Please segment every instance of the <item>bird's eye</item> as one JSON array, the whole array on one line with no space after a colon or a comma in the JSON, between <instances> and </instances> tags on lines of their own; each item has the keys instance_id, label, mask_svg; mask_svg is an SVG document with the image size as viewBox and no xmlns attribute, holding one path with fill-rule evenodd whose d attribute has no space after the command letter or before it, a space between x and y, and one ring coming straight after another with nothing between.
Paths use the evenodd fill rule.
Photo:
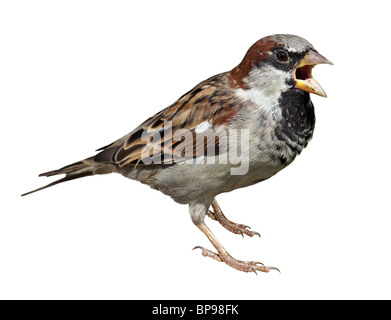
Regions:
<instances>
[{"instance_id":1,"label":"bird's eye","mask_svg":"<svg viewBox=\"0 0 391 320\"><path fill-rule=\"evenodd\" d=\"M286 62L288 59L288 54L286 52L282 51L278 51L276 54L276 56L279 61Z\"/></svg>"}]
</instances>

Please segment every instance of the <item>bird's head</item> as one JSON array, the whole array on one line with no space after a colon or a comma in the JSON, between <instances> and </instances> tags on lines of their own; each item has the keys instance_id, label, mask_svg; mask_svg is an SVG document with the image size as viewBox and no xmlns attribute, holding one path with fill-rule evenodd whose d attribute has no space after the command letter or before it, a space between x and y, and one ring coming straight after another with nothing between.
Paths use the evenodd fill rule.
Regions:
<instances>
[{"instance_id":1,"label":"bird's head","mask_svg":"<svg viewBox=\"0 0 391 320\"><path fill-rule=\"evenodd\" d=\"M260 90L278 93L278 94L291 88L296 88L306 92L313 93L325 97L327 95L316 80L312 78L312 70L315 65L320 64L332 64L330 61L317 52L311 44L303 38L293 35L280 34L270 36L263 38L250 47L241 63L230 72L229 78L231 87L244 89L259 88Z\"/></svg>"}]
</instances>

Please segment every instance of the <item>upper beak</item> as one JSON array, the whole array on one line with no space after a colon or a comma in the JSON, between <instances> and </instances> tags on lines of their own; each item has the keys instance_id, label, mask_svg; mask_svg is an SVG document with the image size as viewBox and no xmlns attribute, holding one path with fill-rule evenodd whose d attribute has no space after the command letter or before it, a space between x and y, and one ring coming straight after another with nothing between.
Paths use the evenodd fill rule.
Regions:
<instances>
[{"instance_id":1,"label":"upper beak","mask_svg":"<svg viewBox=\"0 0 391 320\"><path fill-rule=\"evenodd\" d=\"M328 97L325 92L320 85L316 80L312 78L311 72L313 67L318 64L327 64L334 65L330 61L323 56L316 52L317 51L310 50L301 61L297 67L294 72L294 78L296 82L296 88L307 92L316 94L324 97Z\"/></svg>"}]
</instances>

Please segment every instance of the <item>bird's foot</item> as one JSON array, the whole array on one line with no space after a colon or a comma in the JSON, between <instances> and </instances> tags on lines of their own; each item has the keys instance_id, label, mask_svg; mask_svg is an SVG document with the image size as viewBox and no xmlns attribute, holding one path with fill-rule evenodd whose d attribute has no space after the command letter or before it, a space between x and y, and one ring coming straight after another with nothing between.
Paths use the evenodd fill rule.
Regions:
<instances>
[{"instance_id":1,"label":"bird's foot","mask_svg":"<svg viewBox=\"0 0 391 320\"><path fill-rule=\"evenodd\" d=\"M202 249L202 256L209 257L217 261L226 263L226 264L235 269L244 272L253 272L257 274L257 271L265 272L269 272L271 270L276 270L280 272L278 268L269 266L265 266L263 263L251 261L245 261L237 260L227 253L222 254L218 254L200 246L197 246L192 249Z\"/></svg>"},{"instance_id":2,"label":"bird's foot","mask_svg":"<svg viewBox=\"0 0 391 320\"><path fill-rule=\"evenodd\" d=\"M219 212L213 212L209 210L207 214L211 219L216 220L226 229L231 232L235 234L240 234L243 238L245 233L247 235L251 237L255 235L261 237L259 233L255 231L251 231L249 226L244 225L233 222L226 218L221 211Z\"/></svg>"}]
</instances>

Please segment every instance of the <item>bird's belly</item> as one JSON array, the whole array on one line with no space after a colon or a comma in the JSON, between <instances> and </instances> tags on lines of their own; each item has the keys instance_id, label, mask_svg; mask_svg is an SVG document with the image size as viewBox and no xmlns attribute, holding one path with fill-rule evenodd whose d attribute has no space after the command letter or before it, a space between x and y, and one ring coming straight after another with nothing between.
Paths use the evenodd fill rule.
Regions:
<instances>
[{"instance_id":1,"label":"bird's belly","mask_svg":"<svg viewBox=\"0 0 391 320\"><path fill-rule=\"evenodd\" d=\"M140 179L128 174L128 177L137 180L148 185L153 188L158 190L171 197L178 203L187 204L191 203L200 199L212 199L218 194L231 191L238 188L242 188L267 179L269 178L286 166L286 164L276 163L268 161L262 162L250 162L247 169L244 167L242 172L238 171L234 171L231 169L238 169L240 165L234 166L230 164L177 164L163 168L150 174L146 170L144 174L138 174L138 177L145 177Z\"/></svg>"}]
</instances>

